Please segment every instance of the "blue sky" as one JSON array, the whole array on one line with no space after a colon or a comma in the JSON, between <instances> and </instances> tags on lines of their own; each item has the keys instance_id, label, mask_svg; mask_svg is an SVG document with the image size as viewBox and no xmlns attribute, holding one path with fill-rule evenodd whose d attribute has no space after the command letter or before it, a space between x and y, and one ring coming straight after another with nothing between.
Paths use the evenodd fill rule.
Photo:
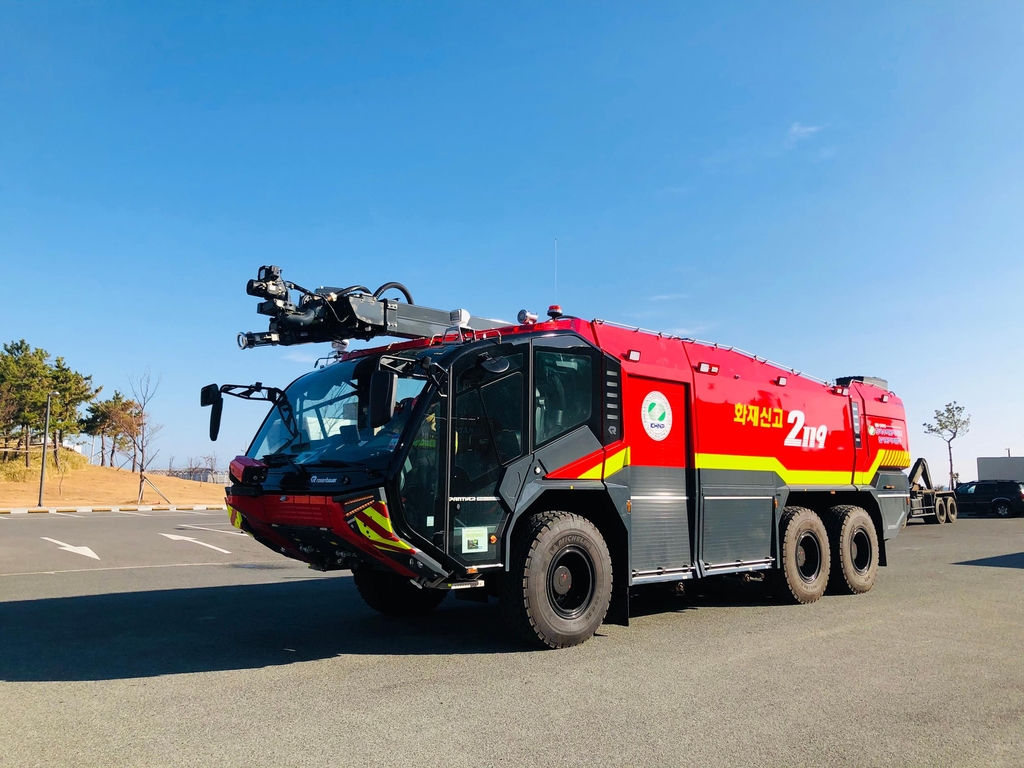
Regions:
<instances>
[{"instance_id":1,"label":"blue sky","mask_svg":"<svg viewBox=\"0 0 1024 768\"><path fill-rule=\"evenodd\" d=\"M92 375L110 391L147 365L163 377L154 412L164 426L157 465L210 451L197 389L207 382L286 382L310 368L311 348L237 351L235 332L265 328L243 286L261 263L281 264L289 278L306 285L403 281L420 303L511 319L522 306L542 311L555 297L571 314L611 319L733 344L825 378L860 372L886 377L907 404L913 454L927 456L941 477L945 445L916 427L947 401L957 399L974 415L972 433L956 443L963 479L974 477L976 455L1024 454L1024 301L1024 7L1017 3L880 3L602 4L369 3L365 4L112 4L3 3L0 7L0 261L7 290L0 339L26 338ZM263 415L257 406L231 402L216 450L223 462L242 449ZM552 257L554 238L560 246L557 298Z\"/></svg>"}]
</instances>

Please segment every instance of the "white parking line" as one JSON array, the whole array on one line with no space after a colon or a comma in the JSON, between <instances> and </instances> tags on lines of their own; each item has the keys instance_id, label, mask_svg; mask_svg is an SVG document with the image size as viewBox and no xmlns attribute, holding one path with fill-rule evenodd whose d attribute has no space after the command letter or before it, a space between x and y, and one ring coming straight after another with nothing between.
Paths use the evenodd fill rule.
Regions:
<instances>
[{"instance_id":1,"label":"white parking line","mask_svg":"<svg viewBox=\"0 0 1024 768\"><path fill-rule=\"evenodd\" d=\"M126 570L204 566L230 566L238 564L208 562L206 563L188 563L110 567L42 571L30 572L0 573L0 577L23 576L52 575L68 573L77 573Z\"/></svg>"},{"instance_id":2,"label":"white parking line","mask_svg":"<svg viewBox=\"0 0 1024 768\"><path fill-rule=\"evenodd\" d=\"M234 530L223 530L196 525L184 524L180 524L178 528L192 529L197 530L202 530L226 534L229 535L246 536L247 534Z\"/></svg>"},{"instance_id":3,"label":"white parking line","mask_svg":"<svg viewBox=\"0 0 1024 768\"><path fill-rule=\"evenodd\" d=\"M174 541L188 541L220 552L226 554L231 554L231 552L211 544L199 540L192 537L179 536L174 534L160 533L160 535Z\"/></svg>"},{"instance_id":4,"label":"white parking line","mask_svg":"<svg viewBox=\"0 0 1024 768\"><path fill-rule=\"evenodd\" d=\"M144 513L128 511L126 510L117 510L117 514L136 516L152 516L152 515ZM99 512L95 514L100 514Z\"/></svg>"}]
</instances>

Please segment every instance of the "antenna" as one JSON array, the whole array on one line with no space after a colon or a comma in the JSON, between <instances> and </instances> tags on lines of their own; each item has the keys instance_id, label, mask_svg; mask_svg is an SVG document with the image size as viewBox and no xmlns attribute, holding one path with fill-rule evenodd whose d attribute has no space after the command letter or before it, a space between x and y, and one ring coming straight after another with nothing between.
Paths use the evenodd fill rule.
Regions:
<instances>
[{"instance_id":1,"label":"antenna","mask_svg":"<svg viewBox=\"0 0 1024 768\"><path fill-rule=\"evenodd\" d=\"M558 298L557 294L558 292L558 258L557 237L554 240L554 301L557 305Z\"/></svg>"}]
</instances>

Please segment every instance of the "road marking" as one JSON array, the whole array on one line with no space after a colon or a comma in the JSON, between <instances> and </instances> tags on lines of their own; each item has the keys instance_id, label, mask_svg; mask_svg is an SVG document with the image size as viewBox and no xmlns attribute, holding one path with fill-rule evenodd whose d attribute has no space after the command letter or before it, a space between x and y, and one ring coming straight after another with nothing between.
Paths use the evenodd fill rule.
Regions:
<instances>
[{"instance_id":1,"label":"road marking","mask_svg":"<svg viewBox=\"0 0 1024 768\"><path fill-rule=\"evenodd\" d=\"M181 524L177 527L188 529L202 530L238 536L247 536L247 534L233 530L223 530L195 525L185 524Z\"/></svg>"},{"instance_id":2,"label":"road marking","mask_svg":"<svg viewBox=\"0 0 1024 768\"><path fill-rule=\"evenodd\" d=\"M82 555L88 557L98 560L101 559L88 546L75 546L47 537L40 537L41 539L58 545L59 549Z\"/></svg>"},{"instance_id":3,"label":"road marking","mask_svg":"<svg viewBox=\"0 0 1024 768\"><path fill-rule=\"evenodd\" d=\"M138 512L134 512L125 510L116 510L118 514L136 516L153 516L148 514Z\"/></svg>"},{"instance_id":4,"label":"road marking","mask_svg":"<svg viewBox=\"0 0 1024 768\"><path fill-rule=\"evenodd\" d=\"M231 552L211 544L206 543L194 538L164 533L159 534L174 541L188 541L206 547L210 548L225 554L231 554Z\"/></svg>"},{"instance_id":5,"label":"road marking","mask_svg":"<svg viewBox=\"0 0 1024 768\"><path fill-rule=\"evenodd\" d=\"M205 562L203 563L190 563L130 566L89 568L85 569L72 569L45 571L30 572L0 573L0 577L21 576L54 575L68 573L78 573L143 569L209 566L229 567L239 565L220 562Z\"/></svg>"}]
</instances>

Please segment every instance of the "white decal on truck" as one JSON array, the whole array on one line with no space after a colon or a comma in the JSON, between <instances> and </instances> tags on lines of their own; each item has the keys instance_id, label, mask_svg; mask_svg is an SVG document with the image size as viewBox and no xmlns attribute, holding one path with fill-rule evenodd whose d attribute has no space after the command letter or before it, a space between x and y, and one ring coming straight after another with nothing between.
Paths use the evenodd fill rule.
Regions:
<instances>
[{"instance_id":1,"label":"white decal on truck","mask_svg":"<svg viewBox=\"0 0 1024 768\"><path fill-rule=\"evenodd\" d=\"M672 409L667 399L660 391L652 391L645 398L642 405L641 417L645 432L655 441L661 441L667 438L671 431L672 425Z\"/></svg>"},{"instance_id":2,"label":"white decal on truck","mask_svg":"<svg viewBox=\"0 0 1024 768\"><path fill-rule=\"evenodd\" d=\"M793 426L789 434L784 441L784 446L817 449L824 449L827 433L827 425L822 425L817 427L805 426L805 414L799 410L794 410L789 413L787 422Z\"/></svg>"}]
</instances>

